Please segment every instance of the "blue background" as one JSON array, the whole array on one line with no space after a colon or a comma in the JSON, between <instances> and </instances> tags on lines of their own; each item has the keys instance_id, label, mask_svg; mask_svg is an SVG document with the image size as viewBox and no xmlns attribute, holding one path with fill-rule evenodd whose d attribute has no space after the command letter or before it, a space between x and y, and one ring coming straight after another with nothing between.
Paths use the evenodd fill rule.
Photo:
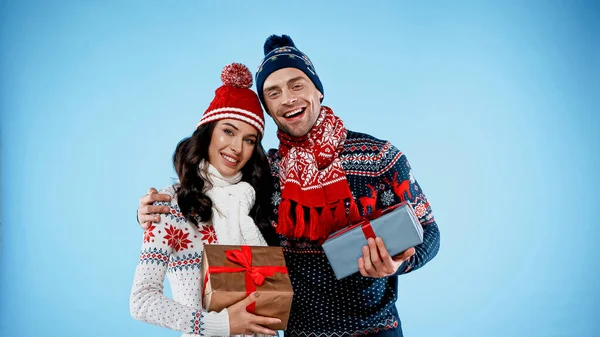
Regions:
<instances>
[{"instance_id":1,"label":"blue background","mask_svg":"<svg viewBox=\"0 0 600 337\"><path fill-rule=\"evenodd\" d=\"M264 39L272 33L289 33L299 48L310 56L323 83L326 103L344 120L348 128L390 140L408 156L416 177L432 204L442 235L440 254L423 269L400 278L399 308L406 336L599 336L600 324L594 314L600 311L599 253L598 200L600 57L599 36L600 5L596 2L570 1L346 1L340 2L228 1L0 1L0 95L1 197L0 336L178 336L176 332L135 321L129 316L128 299L142 238L135 214L139 199L151 185L160 189L174 181L171 156L178 141L191 133L220 83L219 75L223 65L235 61L247 64L254 73L261 59ZM276 147L275 126L269 119L264 147Z\"/></svg>"}]
</instances>

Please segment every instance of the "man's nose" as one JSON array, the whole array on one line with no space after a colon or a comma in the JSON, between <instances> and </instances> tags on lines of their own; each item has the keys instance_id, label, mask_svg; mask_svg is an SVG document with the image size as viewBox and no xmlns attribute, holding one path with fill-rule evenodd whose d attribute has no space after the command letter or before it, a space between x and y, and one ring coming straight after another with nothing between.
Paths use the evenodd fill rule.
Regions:
<instances>
[{"instance_id":1,"label":"man's nose","mask_svg":"<svg viewBox=\"0 0 600 337\"><path fill-rule=\"evenodd\" d=\"M297 102L297 98L295 96L293 92L286 90L285 89L283 94L284 96L283 104L288 105L292 105L296 103Z\"/></svg>"}]
</instances>

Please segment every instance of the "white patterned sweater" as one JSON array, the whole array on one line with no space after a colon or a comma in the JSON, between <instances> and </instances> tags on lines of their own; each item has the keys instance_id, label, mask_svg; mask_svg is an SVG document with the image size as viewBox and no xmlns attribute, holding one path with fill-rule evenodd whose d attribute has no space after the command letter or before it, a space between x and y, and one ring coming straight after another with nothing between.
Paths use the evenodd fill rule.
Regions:
<instances>
[{"instance_id":1,"label":"white patterned sweater","mask_svg":"<svg viewBox=\"0 0 600 337\"><path fill-rule=\"evenodd\" d=\"M266 246L266 242L248 214L254 203L255 191L249 184L239 181L241 175L228 179L221 177L213 166L209 166L208 171L214 187L205 192L213 202L213 214L212 225L208 223L201 223L197 226L187 220L180 211L175 191L176 185L168 187L160 191L171 196L172 201L158 204L170 207L170 213L161 215L160 222L154 223L144 232L141 252L134 278L130 299L130 314L137 320L183 332L183 336L229 336L229 318L227 309L217 312L202 311L201 302L202 293L200 275L201 255L204 244L220 244ZM165 274L168 278L173 292L173 299L167 297L162 293Z\"/></svg>"}]
</instances>

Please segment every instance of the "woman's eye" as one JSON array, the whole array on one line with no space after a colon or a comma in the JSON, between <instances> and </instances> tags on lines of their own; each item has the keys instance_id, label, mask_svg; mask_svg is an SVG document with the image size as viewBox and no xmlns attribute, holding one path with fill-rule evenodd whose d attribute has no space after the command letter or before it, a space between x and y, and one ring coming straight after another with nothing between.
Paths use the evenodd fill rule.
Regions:
<instances>
[{"instance_id":1,"label":"woman's eye","mask_svg":"<svg viewBox=\"0 0 600 337\"><path fill-rule=\"evenodd\" d=\"M252 139L245 139L246 142L250 145L254 145L255 143L256 142Z\"/></svg>"},{"instance_id":2,"label":"woman's eye","mask_svg":"<svg viewBox=\"0 0 600 337\"><path fill-rule=\"evenodd\" d=\"M233 132L231 130L225 129L224 132L228 135L233 136Z\"/></svg>"}]
</instances>

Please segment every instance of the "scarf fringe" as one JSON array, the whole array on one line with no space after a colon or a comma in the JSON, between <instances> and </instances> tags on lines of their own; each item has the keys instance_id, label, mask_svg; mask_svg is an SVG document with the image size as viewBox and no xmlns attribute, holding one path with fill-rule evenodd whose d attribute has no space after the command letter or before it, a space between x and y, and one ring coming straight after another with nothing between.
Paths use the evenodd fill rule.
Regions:
<instances>
[{"instance_id":1,"label":"scarf fringe","mask_svg":"<svg viewBox=\"0 0 600 337\"><path fill-rule=\"evenodd\" d=\"M288 238L305 238L318 241L326 239L330 234L346 226L353 220L360 220L360 214L347 181L339 154L343 149L341 145L345 142L348 132L345 128L342 120L334 114L330 108L323 106L321 112L315 124L309 133L302 137L292 137L279 130L277 135L280 141L279 152L281 159L280 166L287 168L280 171L281 201L278 210L278 217L277 232ZM345 207L349 201L349 210Z\"/></svg>"},{"instance_id":2,"label":"scarf fringe","mask_svg":"<svg viewBox=\"0 0 600 337\"><path fill-rule=\"evenodd\" d=\"M290 216L291 206L291 202L288 200L282 200L279 208L278 219L277 232L285 236L289 236L291 231L294 230L292 226L293 222Z\"/></svg>"},{"instance_id":3,"label":"scarf fringe","mask_svg":"<svg viewBox=\"0 0 600 337\"><path fill-rule=\"evenodd\" d=\"M308 235L310 240L318 240L319 236L319 232L316 230L323 224L320 222L320 218L318 213L316 209L311 207L310 212L310 224L318 224L316 225L308 226L309 228L309 235Z\"/></svg>"},{"instance_id":4,"label":"scarf fringe","mask_svg":"<svg viewBox=\"0 0 600 337\"><path fill-rule=\"evenodd\" d=\"M320 214L318 209L314 207L308 207L290 200L284 199L281 203L279 210L279 219L277 227L277 233L288 237L301 238L305 238L314 241L319 241L324 240L332 233L346 227L350 223L354 223L362 220L357 205L352 198L350 200L350 213L346 215L346 205L344 200L340 200L332 207L320 208ZM308 211L308 219L305 217Z\"/></svg>"},{"instance_id":5,"label":"scarf fringe","mask_svg":"<svg viewBox=\"0 0 600 337\"><path fill-rule=\"evenodd\" d=\"M305 215L304 211L304 207L300 204L297 204L295 210L296 223L294 232L294 236L297 237L304 237L305 235L305 227L306 227L304 215Z\"/></svg>"},{"instance_id":6,"label":"scarf fringe","mask_svg":"<svg viewBox=\"0 0 600 337\"><path fill-rule=\"evenodd\" d=\"M339 200L337 204L337 206L335 210L335 220L336 218L334 231L342 228L347 224L348 220L346 213L345 202L344 200Z\"/></svg>"},{"instance_id":7,"label":"scarf fringe","mask_svg":"<svg viewBox=\"0 0 600 337\"><path fill-rule=\"evenodd\" d=\"M363 218L362 217L360 214L358 207L356 203L353 199L351 199L350 204L350 209L349 220L354 223L359 221Z\"/></svg>"},{"instance_id":8,"label":"scarf fringe","mask_svg":"<svg viewBox=\"0 0 600 337\"><path fill-rule=\"evenodd\" d=\"M326 207L322 209L321 219L322 222L320 227L324 229L322 230L327 233L332 233L333 229L334 215L333 217L332 210L328 207Z\"/></svg>"}]
</instances>

